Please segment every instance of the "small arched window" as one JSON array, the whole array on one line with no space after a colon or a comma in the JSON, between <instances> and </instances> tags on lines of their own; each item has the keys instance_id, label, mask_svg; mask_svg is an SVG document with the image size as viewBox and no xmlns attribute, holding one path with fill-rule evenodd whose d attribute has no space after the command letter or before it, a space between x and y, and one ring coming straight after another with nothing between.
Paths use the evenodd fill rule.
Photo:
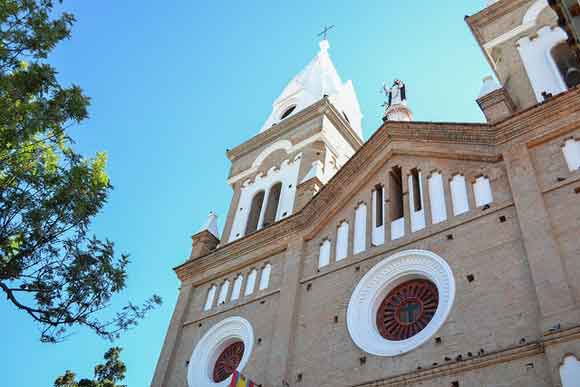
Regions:
<instances>
[{"instance_id":1,"label":"small arched window","mask_svg":"<svg viewBox=\"0 0 580 387\"><path fill-rule=\"evenodd\" d=\"M284 113L280 116L280 120L282 120L286 118L291 114L292 114L295 109L296 109L296 105L293 105L284 111Z\"/></svg>"},{"instance_id":2,"label":"small arched window","mask_svg":"<svg viewBox=\"0 0 580 387\"><path fill-rule=\"evenodd\" d=\"M433 172L428 180L429 186L429 194L431 206L432 216L432 223L435 224L443 222L447 219L447 215L443 181L442 173L438 172Z\"/></svg>"},{"instance_id":3,"label":"small arched window","mask_svg":"<svg viewBox=\"0 0 580 387\"><path fill-rule=\"evenodd\" d=\"M353 253L358 254L366 249L367 222L367 205L361 202L355 210L354 238Z\"/></svg>"},{"instance_id":4,"label":"small arched window","mask_svg":"<svg viewBox=\"0 0 580 387\"><path fill-rule=\"evenodd\" d=\"M250 295L254 292L256 283L257 275L257 270L253 269L248 276L245 290L244 295L246 296Z\"/></svg>"},{"instance_id":5,"label":"small arched window","mask_svg":"<svg viewBox=\"0 0 580 387\"><path fill-rule=\"evenodd\" d=\"M565 40L552 48L550 52L553 59L564 82L568 88L574 87L580 83L580 64L573 50Z\"/></svg>"},{"instance_id":6,"label":"small arched window","mask_svg":"<svg viewBox=\"0 0 580 387\"><path fill-rule=\"evenodd\" d=\"M337 230L337 236L336 241L337 239L336 250L336 261L339 261L347 257L348 253L348 242L349 226L348 222L344 221L340 225Z\"/></svg>"},{"instance_id":7,"label":"small arched window","mask_svg":"<svg viewBox=\"0 0 580 387\"><path fill-rule=\"evenodd\" d=\"M566 141L562 149L569 169L572 172L580 169L580 141L573 138L566 140Z\"/></svg>"},{"instance_id":8,"label":"small arched window","mask_svg":"<svg viewBox=\"0 0 580 387\"><path fill-rule=\"evenodd\" d=\"M255 194L252 200L251 208L248 217L247 225L245 234L247 235L257 230L260 219L265 193L264 191L260 191Z\"/></svg>"},{"instance_id":9,"label":"small arched window","mask_svg":"<svg viewBox=\"0 0 580 387\"><path fill-rule=\"evenodd\" d=\"M485 205L489 204L493 202L493 198L491 186L489 178L485 176L479 176L475 181L473 185L476 207L481 207Z\"/></svg>"},{"instance_id":10,"label":"small arched window","mask_svg":"<svg viewBox=\"0 0 580 387\"><path fill-rule=\"evenodd\" d=\"M329 265L330 261L331 248L331 244L330 240L326 239L325 239L320 246L318 267L321 268Z\"/></svg>"},{"instance_id":11,"label":"small arched window","mask_svg":"<svg viewBox=\"0 0 580 387\"><path fill-rule=\"evenodd\" d=\"M452 198L453 210L455 216L462 214L468 211L469 209L468 197L465 176L459 175L454 175L450 182L450 186L451 194Z\"/></svg>"},{"instance_id":12,"label":"small arched window","mask_svg":"<svg viewBox=\"0 0 580 387\"><path fill-rule=\"evenodd\" d=\"M204 308L205 311L207 311L211 309L213 305L215 296L217 291L217 289L216 285L212 285L210 289L208 291L206 301Z\"/></svg>"},{"instance_id":13,"label":"small arched window","mask_svg":"<svg viewBox=\"0 0 580 387\"><path fill-rule=\"evenodd\" d=\"M243 277L240 273L234 281L231 298L231 301L235 301L238 300L241 294L241 290L243 281Z\"/></svg>"},{"instance_id":14,"label":"small arched window","mask_svg":"<svg viewBox=\"0 0 580 387\"><path fill-rule=\"evenodd\" d=\"M230 281L228 280L226 280L221 286L221 287L218 299L218 305L220 305L225 304L227 297L230 285Z\"/></svg>"},{"instance_id":15,"label":"small arched window","mask_svg":"<svg viewBox=\"0 0 580 387\"><path fill-rule=\"evenodd\" d=\"M278 183L273 185L269 192L268 199L263 225L265 227L273 224L276 220L280 199L282 188L282 183Z\"/></svg>"},{"instance_id":16,"label":"small arched window","mask_svg":"<svg viewBox=\"0 0 580 387\"><path fill-rule=\"evenodd\" d=\"M266 264L262 270L260 279L259 290L264 290L268 288L269 286L270 277L271 273L271 268L272 268L271 264Z\"/></svg>"}]
</instances>

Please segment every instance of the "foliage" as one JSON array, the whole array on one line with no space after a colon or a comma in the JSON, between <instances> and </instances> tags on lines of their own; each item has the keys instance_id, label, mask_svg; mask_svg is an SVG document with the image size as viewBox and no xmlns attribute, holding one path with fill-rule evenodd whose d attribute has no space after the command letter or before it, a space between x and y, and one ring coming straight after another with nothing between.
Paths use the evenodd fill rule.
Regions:
<instances>
[{"instance_id":1,"label":"foliage","mask_svg":"<svg viewBox=\"0 0 580 387\"><path fill-rule=\"evenodd\" d=\"M162 300L155 295L140 306L130 304L104 322L95 314L109 306L112 297L126 287L128 255L115 255L113 242L88 235L91 221L104 205L112 188L105 170L107 158L103 152L92 158L85 158L74 151L66 130L88 118L89 99L76 84L65 88L58 82L56 70L45 61L58 42L70 37L74 16L68 13L57 15L53 0L0 0L0 286L8 301L40 324L42 342L55 342L62 339L71 327L86 326L104 338L112 339L133 325Z\"/></svg>"},{"instance_id":2,"label":"foliage","mask_svg":"<svg viewBox=\"0 0 580 387\"><path fill-rule=\"evenodd\" d=\"M125 387L127 386L117 384L125 379L126 367L124 363L120 359L120 353L122 349L118 347L113 347L106 352L104 356L106 361L105 364L100 364L95 367L94 376L94 380L82 379L76 382L76 375L68 369L63 376L58 377L54 383L54 387Z\"/></svg>"}]
</instances>

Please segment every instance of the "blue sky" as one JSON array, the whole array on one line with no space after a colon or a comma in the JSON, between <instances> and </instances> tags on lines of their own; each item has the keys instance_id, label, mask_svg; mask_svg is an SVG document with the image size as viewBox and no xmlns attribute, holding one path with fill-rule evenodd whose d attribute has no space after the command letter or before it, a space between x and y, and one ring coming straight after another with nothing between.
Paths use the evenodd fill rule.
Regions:
<instances>
[{"instance_id":1,"label":"blue sky","mask_svg":"<svg viewBox=\"0 0 580 387\"><path fill-rule=\"evenodd\" d=\"M364 116L363 126L366 139L380 126L382 98L378 91L383 80L405 79L408 99L418 121L483 121L483 117L475 101L483 76L492 73L463 19L484 7L484 0L467 1L443 0L438 2L381 0L349 1L167 1L106 0L96 1L65 1L64 7L78 16L72 39L61 44L50 58L64 84L78 83L92 99L91 119L71 132L77 143L77 149L87 156L104 149L109 155L108 170L115 188L105 209L94 222L94 233L115 240L118 251L132 254L127 291L116 300L117 307L129 299L138 302L155 293L163 297L164 305L115 344L124 347L123 358L128 366L128 386L137 387L149 385L180 285L171 269L188 257L191 237L212 209L219 213L222 226L232 192L226 183L229 164L224 152L257 134L271 110L271 104L291 78L309 62L319 49L316 35L324 24L337 25L330 35L330 54L343 80L353 79ZM68 368L83 376L90 376L94 367L110 344L81 329L65 342L56 345L40 344L37 326L5 302L0 302L3 358L0 367L4 385L13 387L48 386Z\"/></svg>"}]
</instances>

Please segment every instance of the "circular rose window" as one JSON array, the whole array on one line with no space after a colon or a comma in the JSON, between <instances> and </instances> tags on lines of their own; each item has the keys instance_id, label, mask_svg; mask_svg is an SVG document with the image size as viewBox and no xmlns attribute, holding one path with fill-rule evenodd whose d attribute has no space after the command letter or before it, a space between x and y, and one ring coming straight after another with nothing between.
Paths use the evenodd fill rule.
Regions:
<instances>
[{"instance_id":1,"label":"circular rose window","mask_svg":"<svg viewBox=\"0 0 580 387\"><path fill-rule=\"evenodd\" d=\"M414 336L425 328L432 319L436 312L438 306L439 300L437 287L430 280L419 279L415 279L402 284L390 291L379 307L376 318L377 327L382 337L388 340L395 341L405 340Z\"/></svg>"},{"instance_id":2,"label":"circular rose window","mask_svg":"<svg viewBox=\"0 0 580 387\"><path fill-rule=\"evenodd\" d=\"M232 375L236 371L242 360L245 347L243 342L238 341L225 348L217 359L213 371L213 379L216 384L224 381Z\"/></svg>"},{"instance_id":3,"label":"circular rose window","mask_svg":"<svg viewBox=\"0 0 580 387\"><path fill-rule=\"evenodd\" d=\"M347 325L351 338L358 347L368 353L378 356L397 356L413 350L427 342L444 324L451 311L455 296L455 283L452 270L445 260L432 252L424 250L408 250L398 252L379 261L361 279L355 288L350 299L347 314Z\"/></svg>"}]
</instances>

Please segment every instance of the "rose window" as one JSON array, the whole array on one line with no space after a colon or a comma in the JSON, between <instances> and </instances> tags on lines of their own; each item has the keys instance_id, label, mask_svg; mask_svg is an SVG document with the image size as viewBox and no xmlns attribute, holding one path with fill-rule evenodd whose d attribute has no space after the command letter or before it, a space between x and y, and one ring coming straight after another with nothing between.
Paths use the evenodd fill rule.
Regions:
<instances>
[{"instance_id":1,"label":"rose window","mask_svg":"<svg viewBox=\"0 0 580 387\"><path fill-rule=\"evenodd\" d=\"M404 283L391 290L378 308L376 320L379 332L383 338L392 341L401 341L413 337L427 326L435 314L439 303L439 297L437 288L431 281L422 279L416 279Z\"/></svg>"},{"instance_id":2,"label":"rose window","mask_svg":"<svg viewBox=\"0 0 580 387\"><path fill-rule=\"evenodd\" d=\"M225 349L222 352L216 360L213 373L213 382L218 383L223 382L235 372L239 366L242 360L245 348L244 343L239 341L230 345Z\"/></svg>"}]
</instances>

